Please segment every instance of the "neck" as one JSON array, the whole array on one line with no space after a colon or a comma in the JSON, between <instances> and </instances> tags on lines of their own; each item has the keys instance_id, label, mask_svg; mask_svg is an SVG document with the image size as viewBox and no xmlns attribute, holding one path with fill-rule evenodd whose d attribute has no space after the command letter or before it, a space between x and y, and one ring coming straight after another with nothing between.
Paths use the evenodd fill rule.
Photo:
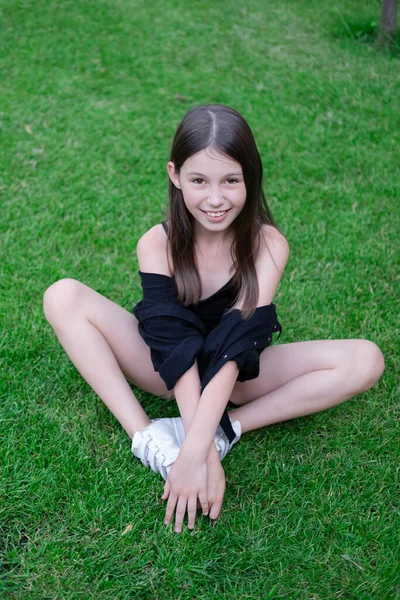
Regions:
<instances>
[{"instance_id":1,"label":"neck","mask_svg":"<svg viewBox=\"0 0 400 600\"><path fill-rule=\"evenodd\" d=\"M207 250L216 251L225 245L230 247L233 240L232 234L226 230L218 232L207 231L204 227L198 226L195 225L195 241L196 245Z\"/></svg>"}]
</instances>

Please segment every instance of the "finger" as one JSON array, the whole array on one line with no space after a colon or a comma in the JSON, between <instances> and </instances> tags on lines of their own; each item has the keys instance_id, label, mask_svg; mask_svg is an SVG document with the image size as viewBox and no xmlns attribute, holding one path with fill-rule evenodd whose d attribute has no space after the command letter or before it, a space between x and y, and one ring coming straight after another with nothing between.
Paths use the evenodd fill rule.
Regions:
<instances>
[{"instance_id":1,"label":"finger","mask_svg":"<svg viewBox=\"0 0 400 600\"><path fill-rule=\"evenodd\" d=\"M176 510L175 519L175 531L176 533L180 533L182 529L183 520L185 515L187 502L187 498L183 496L180 496L178 502Z\"/></svg>"},{"instance_id":2,"label":"finger","mask_svg":"<svg viewBox=\"0 0 400 600\"><path fill-rule=\"evenodd\" d=\"M187 510L188 512L188 529L193 529L194 527L196 515L197 503L197 497L193 496L189 498Z\"/></svg>"},{"instance_id":3,"label":"finger","mask_svg":"<svg viewBox=\"0 0 400 600\"><path fill-rule=\"evenodd\" d=\"M202 506L198 498L197 500L197 510L202 510ZM208 512L209 512L211 505L210 501L209 501L207 506Z\"/></svg>"},{"instance_id":4,"label":"finger","mask_svg":"<svg viewBox=\"0 0 400 600\"><path fill-rule=\"evenodd\" d=\"M201 506L203 513L204 516L208 515L209 509L208 502L208 498L207 491L203 491L199 493L199 498Z\"/></svg>"},{"instance_id":5,"label":"finger","mask_svg":"<svg viewBox=\"0 0 400 600\"><path fill-rule=\"evenodd\" d=\"M221 511L222 503L223 499L222 498L220 499L216 499L212 505L210 509L209 515L210 519L217 519Z\"/></svg>"},{"instance_id":6,"label":"finger","mask_svg":"<svg viewBox=\"0 0 400 600\"><path fill-rule=\"evenodd\" d=\"M166 524L164 525L169 525L170 522L172 518L175 508L177 500L177 496L175 495L176 494L170 493L167 505L164 523Z\"/></svg>"},{"instance_id":7,"label":"finger","mask_svg":"<svg viewBox=\"0 0 400 600\"><path fill-rule=\"evenodd\" d=\"M167 480L164 486L164 491L162 497L163 500L165 500L169 497L170 491L170 487L169 480Z\"/></svg>"}]
</instances>

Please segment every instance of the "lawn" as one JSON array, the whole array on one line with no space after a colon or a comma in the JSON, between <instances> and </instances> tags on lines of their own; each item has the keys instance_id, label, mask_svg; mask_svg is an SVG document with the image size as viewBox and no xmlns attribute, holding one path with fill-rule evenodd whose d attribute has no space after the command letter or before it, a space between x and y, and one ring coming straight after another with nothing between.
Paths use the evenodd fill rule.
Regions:
<instances>
[{"instance_id":1,"label":"lawn","mask_svg":"<svg viewBox=\"0 0 400 600\"><path fill-rule=\"evenodd\" d=\"M400 598L398 448L399 236L400 126L399 53L378 53L367 35L379 21L380 2L287 0L276 2L194 0L184 3L129 0L0 1L2 32L0 40L1 364L0 598L8 599L150 599L211 599L380 600ZM292 246L290 259L275 300L283 332L278 344L313 339L366 338L376 343L385 355L386 371L375 388L329 411L246 434L224 460L227 488L220 520L199 519L194 530L177 535L164 525L163 480L134 460L126 434L70 363L43 316L42 297L47 286L64 276L79 279L129 310L141 297L135 246L142 233L163 219L167 203L165 166L174 129L186 111L194 105L219 102L240 110L253 129L265 169L265 189L273 215ZM135 390L151 417L178 415L176 405Z\"/></svg>"}]
</instances>

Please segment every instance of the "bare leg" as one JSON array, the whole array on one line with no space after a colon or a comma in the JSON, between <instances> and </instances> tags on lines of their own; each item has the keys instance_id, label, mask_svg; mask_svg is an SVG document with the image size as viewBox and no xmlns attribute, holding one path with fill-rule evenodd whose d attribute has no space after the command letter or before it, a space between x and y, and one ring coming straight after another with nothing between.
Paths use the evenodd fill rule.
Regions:
<instances>
[{"instance_id":1,"label":"bare leg","mask_svg":"<svg viewBox=\"0 0 400 600\"><path fill-rule=\"evenodd\" d=\"M327 409L371 388L380 377L384 369L384 361L382 353L376 345L366 340L329 340L296 343L271 347L266 349L260 357L260 374L257 380L236 384L232 397L232 401L242 406L229 412L231 417L240 421L243 433L275 423L291 419Z\"/></svg>"},{"instance_id":2,"label":"bare leg","mask_svg":"<svg viewBox=\"0 0 400 600\"><path fill-rule=\"evenodd\" d=\"M166 388L160 377L153 369L148 348L141 338L137 328L137 321L133 315L76 280L66 279L56 283L46 291L44 299L44 313L69 357L83 377L111 411L131 438L137 430L142 430L150 424L150 420L129 386L127 378L142 389L159 396L166 394Z\"/></svg>"}]
</instances>

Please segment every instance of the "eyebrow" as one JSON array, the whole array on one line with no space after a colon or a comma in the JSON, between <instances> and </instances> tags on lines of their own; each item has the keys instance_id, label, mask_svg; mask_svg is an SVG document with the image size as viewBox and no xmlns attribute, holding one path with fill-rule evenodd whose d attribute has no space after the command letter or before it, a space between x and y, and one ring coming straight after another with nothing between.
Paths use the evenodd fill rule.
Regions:
<instances>
[{"instance_id":1,"label":"eyebrow","mask_svg":"<svg viewBox=\"0 0 400 600\"><path fill-rule=\"evenodd\" d=\"M238 176L242 176L244 175L240 172L237 172L233 173L229 173L223 176L226 177ZM186 175L191 176L197 175L196 176L204 177L204 175L198 172L191 172Z\"/></svg>"}]
</instances>

